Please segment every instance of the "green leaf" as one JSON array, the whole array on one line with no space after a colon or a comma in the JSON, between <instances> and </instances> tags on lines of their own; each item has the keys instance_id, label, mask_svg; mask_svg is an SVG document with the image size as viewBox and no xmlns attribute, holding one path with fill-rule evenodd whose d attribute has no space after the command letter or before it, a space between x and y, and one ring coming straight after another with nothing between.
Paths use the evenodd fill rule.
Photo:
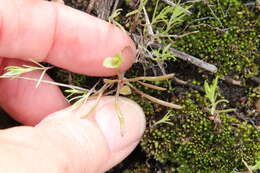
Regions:
<instances>
[{"instance_id":1,"label":"green leaf","mask_svg":"<svg viewBox=\"0 0 260 173\"><path fill-rule=\"evenodd\" d=\"M9 66L4 69L7 71L7 72L0 76L2 78L14 78L19 76L25 73L33 71L39 69L36 67L25 67L13 66Z\"/></svg>"},{"instance_id":2,"label":"green leaf","mask_svg":"<svg viewBox=\"0 0 260 173\"><path fill-rule=\"evenodd\" d=\"M215 93L218 87L217 85L218 83L218 77L216 77L213 81L212 88L213 86L213 90Z\"/></svg>"},{"instance_id":3,"label":"green leaf","mask_svg":"<svg viewBox=\"0 0 260 173\"><path fill-rule=\"evenodd\" d=\"M130 12L126 14L126 17L128 17L135 14L139 13L139 10L137 9L135 10Z\"/></svg>"},{"instance_id":4,"label":"green leaf","mask_svg":"<svg viewBox=\"0 0 260 173\"><path fill-rule=\"evenodd\" d=\"M206 97L210 99L211 97L211 91L208 83L205 81L204 84L204 88L206 95Z\"/></svg>"},{"instance_id":5,"label":"green leaf","mask_svg":"<svg viewBox=\"0 0 260 173\"><path fill-rule=\"evenodd\" d=\"M108 20L109 20L110 24L111 22L111 21L115 19L115 18L119 16L122 10L123 9L118 9L114 11L111 15Z\"/></svg>"},{"instance_id":6,"label":"green leaf","mask_svg":"<svg viewBox=\"0 0 260 173\"><path fill-rule=\"evenodd\" d=\"M103 62L103 66L107 68L119 68L123 62L123 58L121 54L115 54L114 56L105 58Z\"/></svg>"}]
</instances>

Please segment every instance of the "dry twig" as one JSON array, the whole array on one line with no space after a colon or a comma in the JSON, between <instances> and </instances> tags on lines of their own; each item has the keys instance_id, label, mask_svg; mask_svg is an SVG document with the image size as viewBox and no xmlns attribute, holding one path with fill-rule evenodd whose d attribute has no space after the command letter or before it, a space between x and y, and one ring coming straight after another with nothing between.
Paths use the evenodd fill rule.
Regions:
<instances>
[{"instance_id":1,"label":"dry twig","mask_svg":"<svg viewBox=\"0 0 260 173\"><path fill-rule=\"evenodd\" d=\"M177 57L181 59L189 62L201 68L211 72L214 73L218 72L217 71L217 67L215 65L211 64L208 63L202 60L188 54L180 51L172 47L169 47L169 50ZM150 45L157 48L161 48L165 46L163 45L158 43L154 43Z\"/></svg>"},{"instance_id":2,"label":"dry twig","mask_svg":"<svg viewBox=\"0 0 260 173\"><path fill-rule=\"evenodd\" d=\"M255 82L255 83L260 84L260 78L255 76L256 77L251 77L250 79Z\"/></svg>"},{"instance_id":3,"label":"dry twig","mask_svg":"<svg viewBox=\"0 0 260 173\"><path fill-rule=\"evenodd\" d=\"M233 85L242 86L242 82L237 80L232 79L230 76L226 76L220 79L223 80L228 83Z\"/></svg>"},{"instance_id":4,"label":"dry twig","mask_svg":"<svg viewBox=\"0 0 260 173\"><path fill-rule=\"evenodd\" d=\"M181 85L183 85L189 87L198 91L202 93L205 93L204 89L200 86L196 85L193 84L186 81L184 81L176 77L175 77L171 80L173 80L177 83Z\"/></svg>"}]
</instances>

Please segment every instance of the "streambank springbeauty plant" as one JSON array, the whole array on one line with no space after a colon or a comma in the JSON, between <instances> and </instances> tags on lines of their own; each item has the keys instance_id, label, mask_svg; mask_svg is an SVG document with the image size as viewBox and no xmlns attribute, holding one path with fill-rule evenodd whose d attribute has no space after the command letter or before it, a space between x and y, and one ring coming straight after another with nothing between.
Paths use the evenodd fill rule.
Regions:
<instances>
[{"instance_id":1,"label":"streambank springbeauty plant","mask_svg":"<svg viewBox=\"0 0 260 173\"><path fill-rule=\"evenodd\" d=\"M65 92L69 94L67 97L70 102L76 102L73 104L74 108L84 103L88 100L92 99L96 99L95 105L88 110L80 118L84 118L88 116L96 107L100 101L101 97L115 94L115 107L118 118L121 126L121 130L123 130L124 123L124 117L120 109L119 104L119 95L129 95L135 92L139 94L143 97L148 99L158 104L168 107L176 109L181 109L182 107L178 105L158 99L150 95L145 93L133 86L134 83L138 83L146 87L153 89L162 91L167 89L145 82L148 81L160 81L169 79L174 77L174 74L170 74L159 76L143 76L139 77L129 78L124 77L124 73L121 73L119 69L123 61L123 57L121 53L118 53L110 57L105 58L103 62L103 66L107 68L112 68L117 70L117 79L103 79L103 85L100 89L96 90L97 84L94 85L91 89L87 89L76 86L59 83L45 80L42 79L47 70L51 67L45 67L39 63L34 61L32 62L37 66L30 66L26 65L18 66L10 66L5 68L6 72L0 76L0 78L10 78L12 79L17 78L30 80L37 81L37 88L42 82L55 85L68 88ZM41 78L37 79L26 77L20 76L23 74L29 72L35 71L36 70L42 70Z\"/></svg>"},{"instance_id":2,"label":"streambank springbeauty plant","mask_svg":"<svg viewBox=\"0 0 260 173\"><path fill-rule=\"evenodd\" d=\"M0 77L3 78L16 78L25 73L26 73L37 70L41 70L42 72L42 73L36 85L36 87L37 89L43 77L47 70L48 70L52 67L45 67L39 63L35 61L31 60L33 63L37 65L37 66L22 65L21 67L17 66L9 66L4 69L8 72L5 73L1 76Z\"/></svg>"}]
</instances>

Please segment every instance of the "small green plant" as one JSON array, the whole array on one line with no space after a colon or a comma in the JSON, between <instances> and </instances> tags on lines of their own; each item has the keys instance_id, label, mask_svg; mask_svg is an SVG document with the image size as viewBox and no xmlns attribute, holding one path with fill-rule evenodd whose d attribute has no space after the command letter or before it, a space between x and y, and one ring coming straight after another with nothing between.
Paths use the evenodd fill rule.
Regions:
<instances>
[{"instance_id":1,"label":"small green plant","mask_svg":"<svg viewBox=\"0 0 260 173\"><path fill-rule=\"evenodd\" d=\"M221 103L226 102L224 103L228 103L228 100L224 99L222 99L218 100L219 93L218 82L218 77L216 77L213 81L211 85L210 86L206 80L204 83L205 97L209 100L210 104L209 111L212 116L216 116L220 113L224 113L235 111L235 109L229 109L221 110L217 110L217 106Z\"/></svg>"},{"instance_id":2,"label":"small green plant","mask_svg":"<svg viewBox=\"0 0 260 173\"><path fill-rule=\"evenodd\" d=\"M122 9L116 9L111 15L108 19L108 22L112 24L113 24L118 27L123 31L125 31L124 27L122 25L116 21L116 19L121 13Z\"/></svg>"},{"instance_id":3,"label":"small green plant","mask_svg":"<svg viewBox=\"0 0 260 173\"><path fill-rule=\"evenodd\" d=\"M157 1L153 14L151 22L151 26L152 26L154 31L155 31L157 37L160 38L167 37L167 38L171 37L175 37L176 36L171 34L173 28L178 24L179 24L184 21L184 17L186 16L187 12L187 10L191 7L183 7L179 4L175 4L174 6L167 6L163 8L163 9L159 11L158 8L159 0L157 0Z\"/></svg>"},{"instance_id":4,"label":"small green plant","mask_svg":"<svg viewBox=\"0 0 260 173\"><path fill-rule=\"evenodd\" d=\"M48 70L52 67L45 67L39 63L35 61L31 60L33 63L37 65L38 66L22 65L21 67L17 66L9 66L5 68L7 71L7 72L3 74L0 78L16 78L21 75L25 73L26 73L37 70L41 70L42 72L42 73L36 85L36 87L37 89L39 85L42 80L43 77L47 70Z\"/></svg>"},{"instance_id":5,"label":"small green plant","mask_svg":"<svg viewBox=\"0 0 260 173\"><path fill-rule=\"evenodd\" d=\"M156 61L160 61L162 62L166 60L174 60L176 59L174 55L170 50L169 52L169 47L172 45L170 44L162 48L155 49L154 48L152 52L154 56L154 58L151 58Z\"/></svg>"},{"instance_id":6,"label":"small green plant","mask_svg":"<svg viewBox=\"0 0 260 173\"><path fill-rule=\"evenodd\" d=\"M42 80L43 76L50 67L45 67L37 62L33 62L38 66L34 66L22 65L21 67L15 66L10 66L5 68L6 72L0 78L18 78L37 81L37 88L41 82L43 82L60 86L70 88L64 91L69 94L67 97L70 102L75 102L72 106L78 106L84 103L88 100L95 98L96 101L93 107L86 111L81 117L82 118L86 117L95 109L99 102L102 96L110 95L115 93L115 104L117 115L122 129L123 131L124 120L123 115L120 109L118 102L119 95L130 95L133 91L141 95L141 96L161 105L176 109L181 109L182 107L178 105L158 99L143 92L135 87L132 83L136 82L144 86L152 89L161 90L166 90L166 88L159 87L144 81L157 81L166 80L174 77L174 74L170 74L161 76L151 77L145 76L132 78L128 78L124 77L124 74L120 72L119 68L123 62L123 57L121 53L118 53L110 57L105 58L103 62L103 66L107 68L112 68L117 69L118 77L117 79L103 79L104 85L97 91L96 88L97 84L93 86L90 90L71 85L64 84L48 81ZM41 75L40 79L36 79L20 76L23 74L29 72L35 71L36 70L41 70L43 71Z\"/></svg>"},{"instance_id":7,"label":"small green plant","mask_svg":"<svg viewBox=\"0 0 260 173\"><path fill-rule=\"evenodd\" d=\"M137 9L130 12L126 14L126 18L127 17L138 14L143 10L144 7L145 9L145 6L148 0L140 0L140 1L139 5Z\"/></svg>"},{"instance_id":8,"label":"small green plant","mask_svg":"<svg viewBox=\"0 0 260 173\"><path fill-rule=\"evenodd\" d=\"M174 123L170 122L170 118L174 115L170 112L172 111L168 111L163 117L163 118L153 124L153 126L157 126L159 124L165 124L174 125L172 124Z\"/></svg>"},{"instance_id":9,"label":"small green plant","mask_svg":"<svg viewBox=\"0 0 260 173\"><path fill-rule=\"evenodd\" d=\"M231 172L235 169L240 171L246 169L241 160L241 158L247 161L248 165L255 165L256 161L255 160L259 152L259 132L251 125L245 122L242 122L231 114L222 113L218 115L221 120L221 124L218 125L210 120L208 114L204 109L208 104L204 96L195 90L188 92L181 98L174 101L183 106L183 109L177 110L168 110L171 112L167 115L173 125L164 124L158 124L154 129L153 122L157 121L159 115L155 112L149 115L148 124L152 123L152 125L145 133L141 143L142 151L146 152L146 157L151 160L155 159L159 165L157 169L162 169L161 173L166 168L175 168L175 170L170 172L179 172L183 173L190 172L198 172L205 173L218 172L222 173ZM154 165L147 165L148 168Z\"/></svg>"}]
</instances>

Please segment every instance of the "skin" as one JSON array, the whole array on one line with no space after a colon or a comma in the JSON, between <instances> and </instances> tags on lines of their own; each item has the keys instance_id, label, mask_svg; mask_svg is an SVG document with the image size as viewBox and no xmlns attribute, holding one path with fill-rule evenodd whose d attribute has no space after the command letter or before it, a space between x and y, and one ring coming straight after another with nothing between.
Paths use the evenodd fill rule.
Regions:
<instances>
[{"instance_id":1,"label":"skin","mask_svg":"<svg viewBox=\"0 0 260 173\"><path fill-rule=\"evenodd\" d=\"M12 80L6 79L0 79L0 106L16 120L26 125L0 131L0 172L8 173L15 172L54 172L65 173L70 172L97 173L106 171L124 159L137 145L143 133L145 126L144 114L141 108L133 101L123 98L118 99L120 107L124 112L125 120L124 135L120 135L120 125L115 113L114 97L103 97L94 112L85 119L79 118L90 109L96 101L92 100L77 109L71 109L58 87L42 83L39 88L35 89L35 82L17 79ZM123 50L124 61L121 70L126 70L133 64L136 50L132 41L125 32L110 24L84 13L57 3L38 0L0 0L0 73L4 73L4 67L12 65L30 64L29 59L46 62L73 72L94 76L108 76L115 75L116 71L102 66L103 59L113 55ZM26 73L27 77L39 78L40 72ZM47 75L43 79L52 80Z\"/></svg>"}]
</instances>

